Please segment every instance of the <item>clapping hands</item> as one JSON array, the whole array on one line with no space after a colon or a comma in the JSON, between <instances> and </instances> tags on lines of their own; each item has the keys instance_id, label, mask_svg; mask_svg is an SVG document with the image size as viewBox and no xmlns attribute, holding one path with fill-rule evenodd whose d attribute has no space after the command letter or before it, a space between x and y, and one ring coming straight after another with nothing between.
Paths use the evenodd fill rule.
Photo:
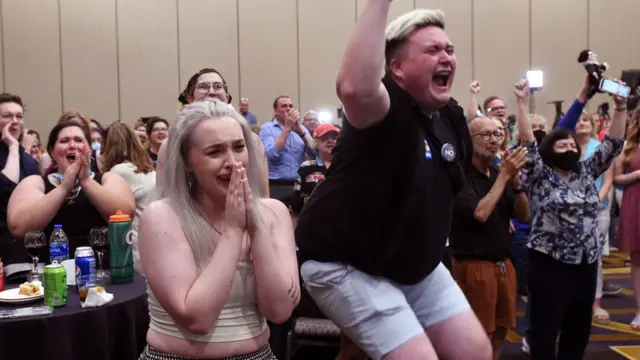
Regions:
<instances>
[{"instance_id":1,"label":"clapping hands","mask_svg":"<svg viewBox=\"0 0 640 360\"><path fill-rule=\"evenodd\" d=\"M526 148L522 147L519 147L514 150L506 154L500 165L500 173L513 181L518 181L519 179L515 180L514 178L519 174L519 170L527 163L527 156L528 152Z\"/></svg>"},{"instance_id":2,"label":"clapping hands","mask_svg":"<svg viewBox=\"0 0 640 360\"><path fill-rule=\"evenodd\" d=\"M304 136L304 131L300 122L300 114L299 110L295 109L291 109L287 114L285 118L285 127L301 136Z\"/></svg>"}]
</instances>

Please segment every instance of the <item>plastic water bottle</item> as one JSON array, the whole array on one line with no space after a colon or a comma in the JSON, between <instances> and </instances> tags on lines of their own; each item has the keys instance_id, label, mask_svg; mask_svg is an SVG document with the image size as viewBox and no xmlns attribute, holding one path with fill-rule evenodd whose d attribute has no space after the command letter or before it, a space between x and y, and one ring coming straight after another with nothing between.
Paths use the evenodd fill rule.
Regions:
<instances>
[{"instance_id":1,"label":"plastic water bottle","mask_svg":"<svg viewBox=\"0 0 640 360\"><path fill-rule=\"evenodd\" d=\"M50 261L52 264L55 259L58 263L62 263L62 261L69 259L69 240L66 234L62 229L62 225L54 225L54 230L51 235L49 241L49 247Z\"/></svg>"}]
</instances>

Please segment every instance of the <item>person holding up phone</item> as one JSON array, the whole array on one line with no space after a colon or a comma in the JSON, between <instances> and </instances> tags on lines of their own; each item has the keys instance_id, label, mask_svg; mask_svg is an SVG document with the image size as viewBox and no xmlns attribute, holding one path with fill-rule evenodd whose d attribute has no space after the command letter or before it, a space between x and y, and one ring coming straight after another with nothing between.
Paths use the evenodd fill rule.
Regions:
<instances>
[{"instance_id":1,"label":"person holding up phone","mask_svg":"<svg viewBox=\"0 0 640 360\"><path fill-rule=\"evenodd\" d=\"M597 215L600 203L595 180L607 170L622 148L626 114L623 98L614 98L616 105L613 123L603 141L588 159L580 161L581 150L573 133L564 129L553 130L537 145L526 109L528 96L519 96L517 104L518 137L528 150L527 163L521 170L523 184L529 191L532 213L531 233L528 246L530 250L530 267L528 277L530 312L530 326L528 338L532 360L581 359L588 343L591 330L592 306L595 298L598 261L603 249L604 237L597 224ZM524 95L529 93L527 80L523 80L517 86Z\"/></svg>"}]
</instances>

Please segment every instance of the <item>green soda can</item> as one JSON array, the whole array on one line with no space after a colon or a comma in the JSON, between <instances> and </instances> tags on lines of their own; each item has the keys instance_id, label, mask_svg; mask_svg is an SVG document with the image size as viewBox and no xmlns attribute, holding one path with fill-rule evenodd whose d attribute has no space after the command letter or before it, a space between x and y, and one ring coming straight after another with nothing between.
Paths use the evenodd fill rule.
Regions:
<instances>
[{"instance_id":1,"label":"green soda can","mask_svg":"<svg viewBox=\"0 0 640 360\"><path fill-rule=\"evenodd\" d=\"M54 260L50 265L45 266L43 278L44 282L44 306L57 307L65 306L67 302L67 279L65 267Z\"/></svg>"},{"instance_id":2,"label":"green soda can","mask_svg":"<svg viewBox=\"0 0 640 360\"><path fill-rule=\"evenodd\" d=\"M132 247L132 239L133 233L131 227L131 219L129 215L124 214L119 210L115 214L110 217L108 226L109 250L111 281L114 284L121 284L133 282L134 273Z\"/></svg>"}]
</instances>

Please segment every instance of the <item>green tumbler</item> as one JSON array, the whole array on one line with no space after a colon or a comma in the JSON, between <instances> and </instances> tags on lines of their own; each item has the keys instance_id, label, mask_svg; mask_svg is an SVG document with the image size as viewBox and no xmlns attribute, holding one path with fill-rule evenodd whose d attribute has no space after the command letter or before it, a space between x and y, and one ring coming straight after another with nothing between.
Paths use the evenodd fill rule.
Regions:
<instances>
[{"instance_id":1,"label":"green tumbler","mask_svg":"<svg viewBox=\"0 0 640 360\"><path fill-rule=\"evenodd\" d=\"M119 209L114 216L113 214L109 220L108 233L109 243L111 282L114 284L121 284L133 282L134 273L132 247L132 240L131 219L129 215L124 214Z\"/></svg>"}]
</instances>

